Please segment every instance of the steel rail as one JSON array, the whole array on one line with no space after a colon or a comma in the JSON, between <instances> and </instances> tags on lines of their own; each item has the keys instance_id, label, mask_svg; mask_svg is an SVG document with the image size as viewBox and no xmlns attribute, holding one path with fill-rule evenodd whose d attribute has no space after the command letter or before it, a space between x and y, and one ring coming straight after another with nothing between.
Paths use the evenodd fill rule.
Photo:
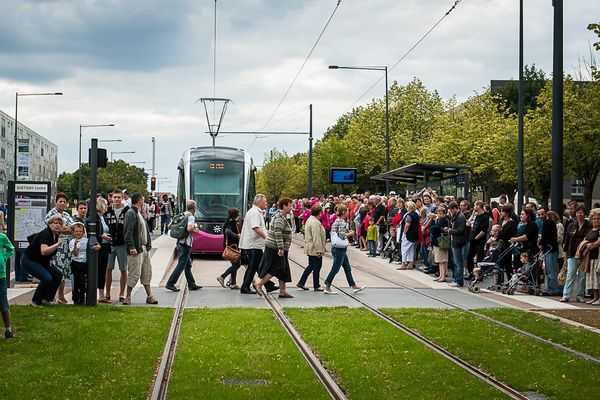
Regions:
<instances>
[{"instance_id":1,"label":"steel rail","mask_svg":"<svg viewBox=\"0 0 600 400\"><path fill-rule=\"evenodd\" d=\"M341 288L332 284L337 290L359 303L372 313L408 335L422 343L434 351L496 389L508 395L510 398L520 400L528 400L528 397L506 384L496 379L489 374L475 367L442 347L434 342L421 335L412 329L388 316L355 295L348 293ZM302 268L304 268L302 265L294 260L290 260Z\"/></svg>"},{"instance_id":2,"label":"steel rail","mask_svg":"<svg viewBox=\"0 0 600 400\"><path fill-rule=\"evenodd\" d=\"M167 399L169 382L172 373L172 369L178 343L179 334L188 294L187 283L180 291L176 300L176 307L161 359L149 399L154 400L163 400Z\"/></svg>"},{"instance_id":3,"label":"steel rail","mask_svg":"<svg viewBox=\"0 0 600 400\"><path fill-rule=\"evenodd\" d=\"M269 294L263 294L262 296L280 323L292 339L294 343L313 371L319 380L325 387L332 399L337 400L347 400L345 393L325 368L306 342L302 338L300 334L295 328L279 304L271 299Z\"/></svg>"},{"instance_id":4,"label":"steel rail","mask_svg":"<svg viewBox=\"0 0 600 400\"><path fill-rule=\"evenodd\" d=\"M447 300L442 299L424 291L409 286L373 271L368 270L362 267L353 264L352 267L353 268L372 275L387 282L397 285L405 289L446 305L450 307L455 308L474 316L513 331L540 342L584 359L594 363L600 363L600 359L590 355L549 340L509 324L472 310Z\"/></svg>"}]
</instances>

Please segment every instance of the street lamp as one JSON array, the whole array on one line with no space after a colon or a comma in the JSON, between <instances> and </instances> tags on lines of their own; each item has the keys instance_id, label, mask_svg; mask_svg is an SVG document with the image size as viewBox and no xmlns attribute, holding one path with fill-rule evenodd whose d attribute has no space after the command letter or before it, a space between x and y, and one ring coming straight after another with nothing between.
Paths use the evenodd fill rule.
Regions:
<instances>
[{"instance_id":1,"label":"street lamp","mask_svg":"<svg viewBox=\"0 0 600 400\"><path fill-rule=\"evenodd\" d=\"M385 71L385 116L386 132L385 136L386 146L386 172L390 171L390 154L389 131L389 118L388 95L388 70L387 66L377 66L355 67L331 65L327 68L332 69L339 69L360 70ZM386 194L389 193L389 182L390 181L386 180Z\"/></svg>"},{"instance_id":2,"label":"street lamp","mask_svg":"<svg viewBox=\"0 0 600 400\"><path fill-rule=\"evenodd\" d=\"M135 154L135 151L120 151L116 152L111 152L111 162L113 162L113 155L116 154Z\"/></svg>"},{"instance_id":3,"label":"street lamp","mask_svg":"<svg viewBox=\"0 0 600 400\"><path fill-rule=\"evenodd\" d=\"M82 173L81 169L82 159L81 161L82 155L82 128L86 128L109 127L114 127L114 124L83 124L85 125L80 124L79 129L79 159L78 190L78 199L81 200L82 196Z\"/></svg>"},{"instance_id":4,"label":"street lamp","mask_svg":"<svg viewBox=\"0 0 600 400\"><path fill-rule=\"evenodd\" d=\"M63 92L45 93L20 93L16 92L15 101L15 119L14 124L15 122L14 133L14 157L13 176L13 180L17 182L17 171L18 137L18 100L19 96L52 96L63 95Z\"/></svg>"}]
</instances>

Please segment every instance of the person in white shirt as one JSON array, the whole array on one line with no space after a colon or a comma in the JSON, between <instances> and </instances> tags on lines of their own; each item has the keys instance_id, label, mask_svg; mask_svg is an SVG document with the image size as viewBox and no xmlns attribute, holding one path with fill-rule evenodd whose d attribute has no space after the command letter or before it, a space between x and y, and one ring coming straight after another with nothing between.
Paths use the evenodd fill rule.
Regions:
<instances>
[{"instance_id":1,"label":"person in white shirt","mask_svg":"<svg viewBox=\"0 0 600 400\"><path fill-rule=\"evenodd\" d=\"M250 287L258 270L258 267L262 258L265 246L266 233L264 213L268 206L267 198L262 194L257 194L254 199L252 208L246 213L246 217L240 235L239 248L247 252L248 260L248 265L240 291L243 294L256 294ZM269 292L279 289L273 282L269 281L265 285L265 289Z\"/></svg>"}]
</instances>

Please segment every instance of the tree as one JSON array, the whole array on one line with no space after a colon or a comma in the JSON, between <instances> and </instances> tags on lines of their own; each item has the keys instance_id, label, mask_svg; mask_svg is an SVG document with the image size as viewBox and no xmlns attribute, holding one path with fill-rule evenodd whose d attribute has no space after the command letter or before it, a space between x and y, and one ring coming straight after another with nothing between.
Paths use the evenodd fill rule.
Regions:
<instances>
[{"instance_id":1,"label":"tree","mask_svg":"<svg viewBox=\"0 0 600 400\"><path fill-rule=\"evenodd\" d=\"M265 158L263 166L257 173L257 192L265 194L268 200L276 202L281 198L289 188L290 182L292 177L295 173L293 160L289 157L285 151L280 151L273 149Z\"/></svg>"},{"instance_id":2,"label":"tree","mask_svg":"<svg viewBox=\"0 0 600 400\"><path fill-rule=\"evenodd\" d=\"M471 175L471 186L481 186L486 201L493 194L497 194L499 187L505 188L514 187L516 183L516 159L514 155L516 151L517 128L515 116L502 107L499 112L498 100L488 92L483 94L473 96L464 103L450 111L440 116L437 120L431 137L422 144L424 150L421 161L443 164L457 164L469 167Z\"/></svg>"},{"instance_id":3,"label":"tree","mask_svg":"<svg viewBox=\"0 0 600 400\"><path fill-rule=\"evenodd\" d=\"M526 65L523 72L524 84L524 113L526 113L537 108L537 98L548 80L544 71L536 68L535 64L530 67ZM512 113L518 114L518 80L510 80L505 86L503 90L499 93L506 102L507 102L509 111Z\"/></svg>"},{"instance_id":4,"label":"tree","mask_svg":"<svg viewBox=\"0 0 600 400\"><path fill-rule=\"evenodd\" d=\"M105 195L109 192L115 189L128 189L129 193L139 192L146 196L148 195L147 188L148 174L144 169L129 164L122 160L116 160L113 162L109 162L106 168L98 168L97 173L97 192ZM78 194L79 174L79 170L70 173L66 172L61 173L58 178L57 185L58 191L66 193L70 199L77 199ZM90 171L89 164L85 163L81 165L82 178L82 192L85 198L89 198L90 188Z\"/></svg>"}]
</instances>

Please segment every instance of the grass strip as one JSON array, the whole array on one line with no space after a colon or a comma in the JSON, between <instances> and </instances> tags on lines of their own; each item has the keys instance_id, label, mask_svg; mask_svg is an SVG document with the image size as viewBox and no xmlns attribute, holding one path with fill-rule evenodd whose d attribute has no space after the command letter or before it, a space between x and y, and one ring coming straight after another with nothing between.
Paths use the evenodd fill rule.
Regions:
<instances>
[{"instance_id":1,"label":"grass strip","mask_svg":"<svg viewBox=\"0 0 600 400\"><path fill-rule=\"evenodd\" d=\"M531 333L556 343L561 344L578 351L600 358L600 335L587 329L571 325L564 323L557 319L553 319L534 313L508 308L502 308L498 309L481 309L476 311Z\"/></svg>"},{"instance_id":2,"label":"grass strip","mask_svg":"<svg viewBox=\"0 0 600 400\"><path fill-rule=\"evenodd\" d=\"M0 359L5 370L0 376L0 392L5 399L146 399L157 364L164 346L172 316L172 309L141 307L130 308L118 307L86 307L52 306L36 309L26 306L10 306L16 340L8 342L0 341Z\"/></svg>"},{"instance_id":3,"label":"grass strip","mask_svg":"<svg viewBox=\"0 0 600 400\"><path fill-rule=\"evenodd\" d=\"M364 309L332 308L300 309L286 308L285 311L304 338L318 354L325 366L336 374L351 399L488 399L507 398L504 394L496 390L419 342Z\"/></svg>"},{"instance_id":4,"label":"grass strip","mask_svg":"<svg viewBox=\"0 0 600 400\"><path fill-rule=\"evenodd\" d=\"M479 367L521 392L535 392L554 399L572 399L595 398L598 393L597 379L600 373L600 366L512 331L470 315L459 310L388 309L383 311L393 318L413 328L471 364Z\"/></svg>"},{"instance_id":5,"label":"grass strip","mask_svg":"<svg viewBox=\"0 0 600 400\"><path fill-rule=\"evenodd\" d=\"M210 399L263 399L267 398L292 399L329 399L327 391L317 378L294 344L292 340L275 318L271 311L261 309L227 308L225 309L207 309L185 310L172 377L169 386L169 399L205 398Z\"/></svg>"}]
</instances>

